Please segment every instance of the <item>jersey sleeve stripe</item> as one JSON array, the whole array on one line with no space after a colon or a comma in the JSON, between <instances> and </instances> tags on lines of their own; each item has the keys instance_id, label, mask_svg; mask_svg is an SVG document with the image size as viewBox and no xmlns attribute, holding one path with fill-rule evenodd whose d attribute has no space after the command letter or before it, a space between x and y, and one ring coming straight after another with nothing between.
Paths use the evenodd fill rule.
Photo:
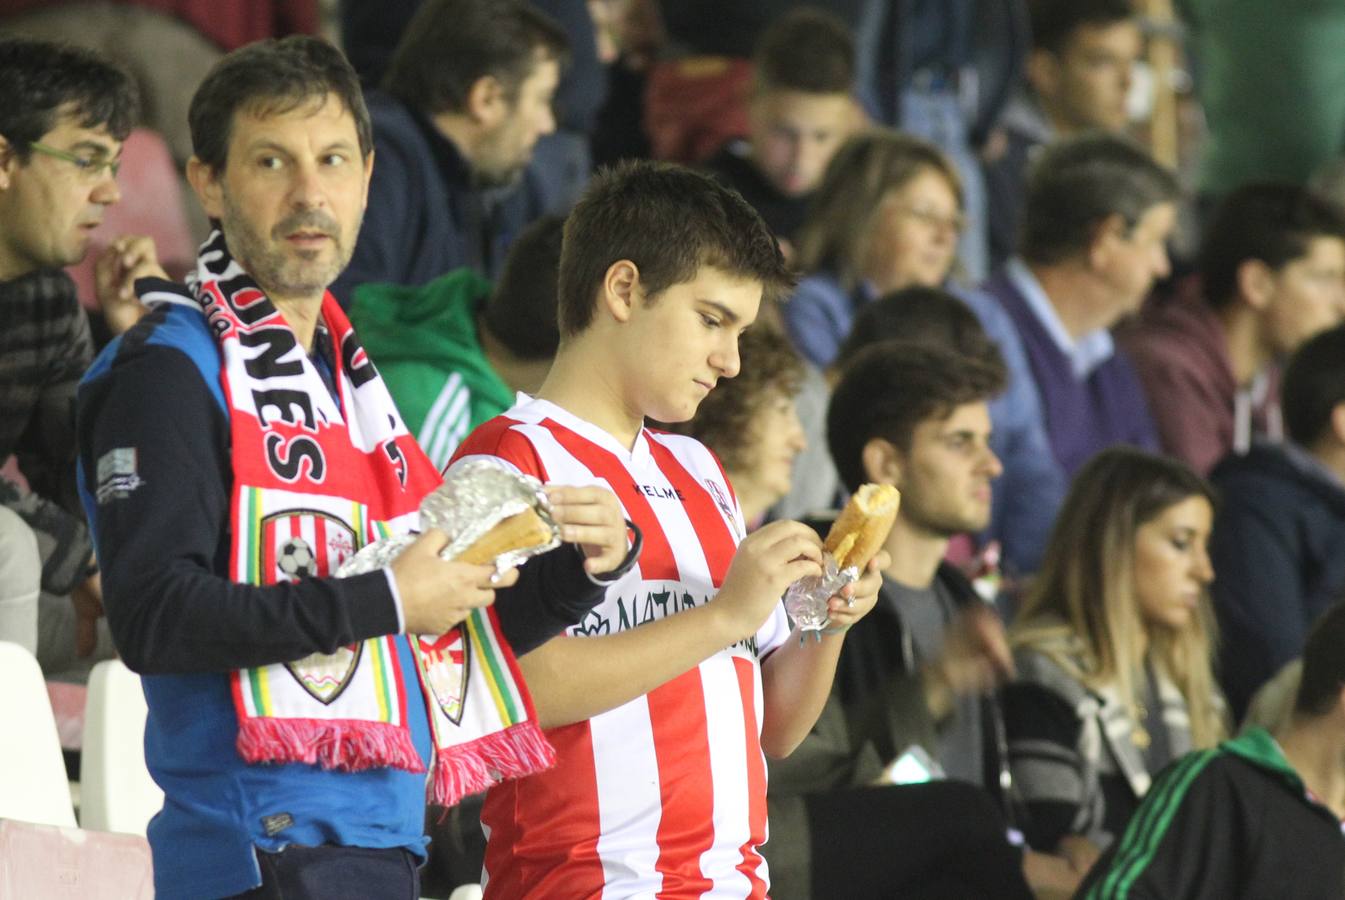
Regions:
<instances>
[{"instance_id":1,"label":"jersey sleeve stripe","mask_svg":"<svg viewBox=\"0 0 1345 900\"><path fill-rule=\"evenodd\" d=\"M733 510L720 510L703 484L691 475L670 450L657 440L650 440L650 449L656 463L669 482L682 493L688 517L695 525L701 539L714 587L720 588L736 549L736 542L724 515L732 516Z\"/></svg>"},{"instance_id":2,"label":"jersey sleeve stripe","mask_svg":"<svg viewBox=\"0 0 1345 900\"><path fill-rule=\"evenodd\" d=\"M611 453L586 440L553 420L547 419L543 424L567 452L596 475L604 480L617 496L630 517L642 529L644 544L639 564L644 580L679 581L679 571L673 551L665 533L648 499L638 492L626 467Z\"/></svg>"}]
</instances>

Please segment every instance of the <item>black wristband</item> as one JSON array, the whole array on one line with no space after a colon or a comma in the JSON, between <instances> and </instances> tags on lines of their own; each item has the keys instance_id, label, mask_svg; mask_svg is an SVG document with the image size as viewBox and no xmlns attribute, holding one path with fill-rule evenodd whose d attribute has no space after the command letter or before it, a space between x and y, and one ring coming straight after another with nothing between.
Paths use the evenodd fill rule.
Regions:
<instances>
[{"instance_id":1,"label":"black wristband","mask_svg":"<svg viewBox=\"0 0 1345 900\"><path fill-rule=\"evenodd\" d=\"M641 553L643 542L643 537L640 528L627 518L626 523L631 535L630 539L631 545L625 557L617 568L609 572L598 575L589 575L591 580L599 584L610 584L622 578L634 565Z\"/></svg>"}]
</instances>

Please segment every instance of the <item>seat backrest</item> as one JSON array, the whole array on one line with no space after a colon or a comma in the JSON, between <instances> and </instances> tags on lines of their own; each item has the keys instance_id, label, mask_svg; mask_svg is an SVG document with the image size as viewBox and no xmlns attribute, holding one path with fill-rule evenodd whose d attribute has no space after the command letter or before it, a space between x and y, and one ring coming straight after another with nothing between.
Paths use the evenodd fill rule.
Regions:
<instances>
[{"instance_id":1,"label":"seat backrest","mask_svg":"<svg viewBox=\"0 0 1345 900\"><path fill-rule=\"evenodd\" d=\"M5 687L0 693L0 721L4 726L4 737L0 738L0 818L36 823L73 827L75 822L68 781L56 727L41 670L35 658L18 644L0 641L0 683Z\"/></svg>"},{"instance_id":2,"label":"seat backrest","mask_svg":"<svg viewBox=\"0 0 1345 900\"><path fill-rule=\"evenodd\" d=\"M117 659L96 664L90 675L81 763L81 826L87 829L144 835L149 821L163 806L163 793L150 777L144 758L144 738L147 708L140 678Z\"/></svg>"},{"instance_id":3,"label":"seat backrest","mask_svg":"<svg viewBox=\"0 0 1345 900\"><path fill-rule=\"evenodd\" d=\"M132 835L103 833L0 819L0 898L39 898L43 900L153 900L154 894L150 848L145 838Z\"/></svg>"}]
</instances>

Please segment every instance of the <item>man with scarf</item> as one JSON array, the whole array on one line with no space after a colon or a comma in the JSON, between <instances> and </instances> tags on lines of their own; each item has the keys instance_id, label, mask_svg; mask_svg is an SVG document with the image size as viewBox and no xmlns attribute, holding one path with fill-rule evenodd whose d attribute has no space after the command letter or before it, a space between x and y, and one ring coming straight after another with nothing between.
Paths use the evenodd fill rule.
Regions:
<instances>
[{"instance_id":1,"label":"man with scarf","mask_svg":"<svg viewBox=\"0 0 1345 900\"><path fill-rule=\"evenodd\" d=\"M197 90L189 113L194 149L188 176L215 227L186 286L141 278L136 291L152 311L99 357L81 385L79 404L80 484L103 573L105 606L116 645L129 666L142 674L149 707L145 756L166 804L149 826L157 897L417 897L425 800L446 805L497 780L544 769L553 758L513 658L582 617L603 596L603 583L629 568L626 525L613 495L591 488L548 488L563 540L572 543L507 573L439 558L446 535L429 530L384 569L337 580L339 562L375 538L416 528L419 502L441 479L408 432L376 371L327 287L348 263L363 214L373 162L369 120L355 75L338 51L315 38L298 37L250 45L225 56Z\"/></svg>"}]
</instances>

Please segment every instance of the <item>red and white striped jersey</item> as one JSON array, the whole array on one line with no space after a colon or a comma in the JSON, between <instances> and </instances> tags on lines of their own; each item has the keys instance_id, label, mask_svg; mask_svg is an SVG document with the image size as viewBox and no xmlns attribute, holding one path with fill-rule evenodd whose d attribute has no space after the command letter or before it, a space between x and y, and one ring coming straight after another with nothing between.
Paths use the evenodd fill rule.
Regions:
<instances>
[{"instance_id":1,"label":"red and white striped jersey","mask_svg":"<svg viewBox=\"0 0 1345 900\"><path fill-rule=\"evenodd\" d=\"M557 751L558 765L550 771L500 785L488 794L482 819L488 836L485 891L488 898L712 897L764 898L768 868L756 848L766 840L766 765L759 741L763 695L758 661L786 640L790 627L781 605L753 638L722 650L689 671L629 703L581 723L552 729L547 734ZM518 406L478 428L459 449L458 460L482 454L497 456L551 484L607 486L619 497L627 517L642 529L645 544L637 567L609 588L603 602L567 633L594 636L631 628L710 601L720 587L744 529L741 512L717 458L695 439L645 429L629 450L608 433L548 402L524 398Z\"/></svg>"}]
</instances>

